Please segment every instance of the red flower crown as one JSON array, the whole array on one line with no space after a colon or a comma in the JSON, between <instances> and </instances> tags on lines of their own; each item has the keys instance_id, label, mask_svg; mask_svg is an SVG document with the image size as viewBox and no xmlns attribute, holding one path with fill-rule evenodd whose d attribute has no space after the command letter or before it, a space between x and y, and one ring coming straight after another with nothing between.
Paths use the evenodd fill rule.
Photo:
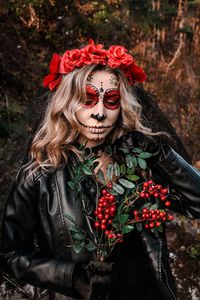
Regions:
<instances>
[{"instance_id":1,"label":"red flower crown","mask_svg":"<svg viewBox=\"0 0 200 300\"><path fill-rule=\"evenodd\" d=\"M81 67L92 63L104 65L108 64L112 68L120 68L123 72L127 78L130 84L135 84L135 81L142 82L146 80L146 75L142 69L136 65L132 56L128 54L126 49L122 46L116 45L111 47L107 50L103 49L104 45L101 44L95 45L93 40L91 38L88 45L80 49L67 50L61 58L58 54L54 54L50 64L50 74L45 77L43 83L44 88L49 85L49 89L52 90L59 84L63 74L67 74L72 71L76 67Z\"/></svg>"}]
</instances>

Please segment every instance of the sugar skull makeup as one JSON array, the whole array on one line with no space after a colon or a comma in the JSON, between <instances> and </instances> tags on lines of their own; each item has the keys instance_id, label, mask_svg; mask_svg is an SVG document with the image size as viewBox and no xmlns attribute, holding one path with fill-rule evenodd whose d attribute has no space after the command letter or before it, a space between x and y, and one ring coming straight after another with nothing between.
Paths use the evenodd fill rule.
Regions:
<instances>
[{"instance_id":1,"label":"sugar skull makeup","mask_svg":"<svg viewBox=\"0 0 200 300\"><path fill-rule=\"evenodd\" d=\"M118 79L115 75L104 70L96 71L89 75L86 84L86 93L87 97L86 101L80 103L80 108L75 114L78 121L80 125L78 129L79 133L78 141L83 142L88 141L88 146L95 146L102 143L107 135L109 134L114 127L118 118L120 110L120 101L119 84Z\"/></svg>"}]
</instances>

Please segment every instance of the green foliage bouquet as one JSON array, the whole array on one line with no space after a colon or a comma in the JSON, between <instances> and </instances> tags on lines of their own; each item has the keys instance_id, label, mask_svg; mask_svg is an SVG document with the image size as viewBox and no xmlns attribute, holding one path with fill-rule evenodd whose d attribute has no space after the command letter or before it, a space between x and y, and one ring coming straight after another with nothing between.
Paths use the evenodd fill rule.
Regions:
<instances>
[{"instance_id":1,"label":"green foliage bouquet","mask_svg":"<svg viewBox=\"0 0 200 300\"><path fill-rule=\"evenodd\" d=\"M96 175L94 171L100 162L94 161L100 157L92 153L88 155L86 150L88 147L81 145L79 150L82 150L82 160L77 164L76 168L73 172L73 181L69 181L68 184L75 194L79 205L87 220L88 228L83 229L78 226L71 216L65 215L73 224L69 227L72 236L74 249L78 254L84 247L90 251L96 251L97 260L103 261L111 252L117 243L122 243L124 235L127 234L136 228L138 231L145 230L158 231L163 232L163 224L172 221L173 217L166 212L165 207L170 207L170 201L168 201L168 191L160 185L156 184L151 180L145 181L139 176L147 167L146 160L152 155L147 152L143 152L137 148L128 149L126 148L117 149L125 155L125 161L121 165L117 162L108 164L106 171L107 183L101 166ZM81 182L87 180L88 176L92 177L96 185L96 209L91 203L86 194L81 187ZM105 150L109 159L113 154L113 150L111 146L107 146ZM159 202L163 203L161 210ZM115 181L112 180L115 175Z\"/></svg>"}]
</instances>

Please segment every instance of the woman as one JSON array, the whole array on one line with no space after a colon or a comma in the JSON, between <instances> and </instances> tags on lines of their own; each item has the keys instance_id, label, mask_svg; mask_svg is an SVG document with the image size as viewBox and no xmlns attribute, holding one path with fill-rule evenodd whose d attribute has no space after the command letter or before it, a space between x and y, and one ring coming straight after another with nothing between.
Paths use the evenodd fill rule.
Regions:
<instances>
[{"instance_id":1,"label":"woman","mask_svg":"<svg viewBox=\"0 0 200 300\"><path fill-rule=\"evenodd\" d=\"M200 174L196 169L189 165L175 152L168 146L158 145L153 142L151 130L143 125L141 119L141 108L131 89L131 85L138 81L144 81L146 76L142 70L136 66L132 57L123 46L113 46L108 50L104 50L102 45L95 45L91 39L90 44L83 48L65 52L62 58L55 53L50 66L51 73L44 79L44 85L49 87L52 91L44 120L34 138L31 146L29 160L20 170L8 198L3 222L2 233L1 259L4 271L37 287L35 299L114 299L126 300L135 299L176 299L175 287L168 262L166 238L164 232L139 231L135 230L124 236L124 243L118 243L109 257L103 262L96 262L94 253L83 249L78 254L70 247L73 243L69 228L71 224L65 215L70 215L82 229L87 228L86 218L76 201L74 193L66 183L73 180L73 173L81 159L80 144L87 142L87 147L93 152L98 154L98 165L94 170L96 175L100 166L106 177L106 165L124 157L118 148L123 147L129 149L135 147L152 154L147 162L151 178L167 187L169 192L172 209L192 218L200 217ZM95 208L95 189L94 182L89 178L80 184ZM108 159L108 155L104 150L108 144L116 148L115 154ZM36 235L37 245L33 240Z\"/></svg>"}]
</instances>

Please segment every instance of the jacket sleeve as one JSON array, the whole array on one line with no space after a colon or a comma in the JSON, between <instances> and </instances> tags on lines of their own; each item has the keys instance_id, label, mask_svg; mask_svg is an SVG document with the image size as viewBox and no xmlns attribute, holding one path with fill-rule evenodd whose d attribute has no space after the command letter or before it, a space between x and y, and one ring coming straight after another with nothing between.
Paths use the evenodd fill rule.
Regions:
<instances>
[{"instance_id":1,"label":"jacket sleeve","mask_svg":"<svg viewBox=\"0 0 200 300\"><path fill-rule=\"evenodd\" d=\"M42 256L36 249L34 245L34 235L37 225L37 194L35 186L35 182L33 178L27 178L22 170L17 177L11 189L7 202L4 213L2 228L2 239L0 253L0 264L3 271L18 279L25 281L33 285L50 289L68 295L73 294L72 283L72 276L75 263L71 261L67 261L63 259L56 259Z\"/></svg>"},{"instance_id":2,"label":"jacket sleeve","mask_svg":"<svg viewBox=\"0 0 200 300\"><path fill-rule=\"evenodd\" d=\"M166 145L162 147L162 159L152 166L152 170L159 174L164 184L167 184L169 192L169 198L171 202L170 209L174 210L184 215L189 218L200 218L200 172L194 167L190 165L177 153L173 149Z\"/></svg>"}]
</instances>

